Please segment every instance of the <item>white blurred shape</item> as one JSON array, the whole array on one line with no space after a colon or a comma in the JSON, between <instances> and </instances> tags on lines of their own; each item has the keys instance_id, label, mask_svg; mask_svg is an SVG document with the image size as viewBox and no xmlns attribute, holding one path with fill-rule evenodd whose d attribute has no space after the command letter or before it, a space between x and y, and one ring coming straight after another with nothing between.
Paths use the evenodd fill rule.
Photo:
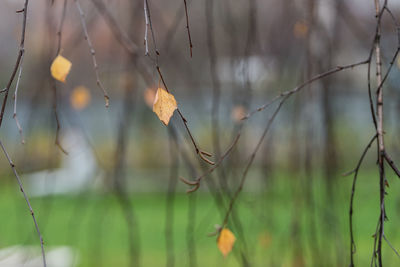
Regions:
<instances>
[{"instance_id":1,"label":"white blurred shape","mask_svg":"<svg viewBox=\"0 0 400 267\"><path fill-rule=\"evenodd\" d=\"M0 249L0 267L42 267L43 265L42 257L40 248L31 246L15 246L11 247ZM72 267L77 266L79 258L78 259L78 254L75 250L70 247L64 246L56 247L46 250L46 259L47 267Z\"/></svg>"},{"instance_id":2,"label":"white blurred shape","mask_svg":"<svg viewBox=\"0 0 400 267\"><path fill-rule=\"evenodd\" d=\"M89 186L93 185L93 181L95 178L96 171L98 168L95 157L90 147L82 135L77 130L71 130L66 133L61 142L68 153L68 155L62 154L62 162L60 168L53 170L46 170L28 174L23 178L28 187L28 191L31 196L42 196L56 194L76 193L88 189Z\"/></svg>"}]
</instances>

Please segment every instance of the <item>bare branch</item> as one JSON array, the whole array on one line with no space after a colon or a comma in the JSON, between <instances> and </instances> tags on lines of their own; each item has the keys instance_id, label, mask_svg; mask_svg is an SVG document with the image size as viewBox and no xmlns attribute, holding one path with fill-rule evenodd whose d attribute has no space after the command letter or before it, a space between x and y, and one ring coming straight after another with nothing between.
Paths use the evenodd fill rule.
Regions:
<instances>
[{"instance_id":1,"label":"bare branch","mask_svg":"<svg viewBox=\"0 0 400 267\"><path fill-rule=\"evenodd\" d=\"M58 42L56 55L60 54L61 50L62 32L63 27L65 19L67 8L67 0L64 0L62 12L60 23L57 33L58 38Z\"/></svg>"},{"instance_id":2,"label":"bare branch","mask_svg":"<svg viewBox=\"0 0 400 267\"><path fill-rule=\"evenodd\" d=\"M277 108L275 110L271 117L268 121L266 127L255 148L253 152L250 156L249 160L245 168L241 178L240 183L238 187L230 201L227 212L226 213L223 221L222 226L225 226L227 224L228 220L233 208L234 204L243 188L245 182L247 177L248 172L260 147L264 140L273 122L280 110L285 101L289 98L290 95L285 95L279 103Z\"/></svg>"},{"instance_id":3,"label":"bare branch","mask_svg":"<svg viewBox=\"0 0 400 267\"><path fill-rule=\"evenodd\" d=\"M2 142L0 140L0 145L3 151L3 152L7 159L16 179L18 183L20 190L22 193L27 204L34 223L35 225L36 231L40 240L42 257L43 262L43 266L46 267L46 261L44 247L44 243L38 224L32 207L28 197L24 189L20 178L17 172L14 164L11 159Z\"/></svg>"},{"instance_id":4,"label":"bare branch","mask_svg":"<svg viewBox=\"0 0 400 267\"><path fill-rule=\"evenodd\" d=\"M15 78L17 72L19 68L24 52L25 36L27 20L27 13L29 0L25 0L24 8L19 12L16 13L21 13L22 11L23 16L23 20L22 27L21 36L18 55L16 61L14 68L6 86L4 90L5 90L5 94L1 108L0 115L0 127L1 127L3 120L5 110L9 92L9 90Z\"/></svg>"},{"instance_id":5,"label":"bare branch","mask_svg":"<svg viewBox=\"0 0 400 267\"><path fill-rule=\"evenodd\" d=\"M325 72L319 74L306 81L292 89L284 92L276 96L270 101L263 105L252 111L241 120L246 120L248 119L256 113L262 111L281 98L287 96L289 96L301 90L308 85L320 79L324 78L328 76L347 69L351 69L358 66L368 64L370 60L369 59L355 63L347 65L339 66Z\"/></svg>"},{"instance_id":6,"label":"bare branch","mask_svg":"<svg viewBox=\"0 0 400 267\"><path fill-rule=\"evenodd\" d=\"M350 239L350 266L352 267L354 266L354 262L353 255L355 254L356 250L356 245L354 240L353 227L353 205L356 187L357 178L358 176L359 170L366 155L369 149L378 136L374 135L372 139L369 142L362 153L360 158L355 169L343 175L346 176L351 174L354 173L350 199L349 217Z\"/></svg>"},{"instance_id":7,"label":"bare branch","mask_svg":"<svg viewBox=\"0 0 400 267\"><path fill-rule=\"evenodd\" d=\"M147 56L149 55L148 38L149 19L148 17L147 10L147 2L148 1L144 0L144 8L145 24L145 34L144 38L145 48L145 55Z\"/></svg>"},{"instance_id":8,"label":"bare branch","mask_svg":"<svg viewBox=\"0 0 400 267\"><path fill-rule=\"evenodd\" d=\"M236 145L240 137L240 131L236 136L231 144L227 149L224 154L220 157L213 167L211 168L203 174L198 177L193 181L189 181L182 177L180 177L181 181L188 185L193 186L195 186L187 191L188 194L195 191L199 188L201 180L205 177L212 173L214 170L218 168L223 161L231 152Z\"/></svg>"},{"instance_id":9,"label":"bare branch","mask_svg":"<svg viewBox=\"0 0 400 267\"><path fill-rule=\"evenodd\" d=\"M382 267L382 241L384 234L384 222L386 217L385 212L385 187L384 160L383 156L385 151L384 139L383 124L383 92L382 87L384 80L382 77L382 66L381 55L380 42L381 32L380 23L383 12L387 4L387 0L385 0L382 10L380 7L380 3L379 0L374 0L375 4L376 13L377 21L377 29L375 41L376 70L376 74L378 89L376 93L377 119L377 129L376 129L378 141L378 160L380 179L379 178L380 190L380 222L378 244L377 250L379 266Z\"/></svg>"},{"instance_id":10,"label":"bare branch","mask_svg":"<svg viewBox=\"0 0 400 267\"><path fill-rule=\"evenodd\" d=\"M209 153L200 149L195 140L188 126L187 120L186 119L181 112L179 108L177 108L178 113L183 123L195 149L196 153L197 154L198 154L201 159L211 165L214 165L215 163L207 158L208 157L212 157L212 154ZM159 74L161 80L165 88L165 89L169 94L169 91L164 79L164 78L158 65L156 68Z\"/></svg>"},{"instance_id":11,"label":"bare branch","mask_svg":"<svg viewBox=\"0 0 400 267\"><path fill-rule=\"evenodd\" d=\"M385 150L384 155L384 157L386 161L396 174L400 179L400 171L397 167L394 162Z\"/></svg>"},{"instance_id":12,"label":"bare branch","mask_svg":"<svg viewBox=\"0 0 400 267\"><path fill-rule=\"evenodd\" d=\"M104 2L101 0L92 0L95 6L104 18L111 29L112 32L117 40L122 46L123 48L127 50L129 54L131 54L136 55L136 54L138 50L138 45L133 42L126 33L119 25L108 9Z\"/></svg>"},{"instance_id":13,"label":"bare branch","mask_svg":"<svg viewBox=\"0 0 400 267\"><path fill-rule=\"evenodd\" d=\"M186 27L188 36L190 52L190 57L192 57L192 50L193 46L190 32L189 21L187 5L187 1L185 0L184 1L185 12L186 20Z\"/></svg>"},{"instance_id":14,"label":"bare branch","mask_svg":"<svg viewBox=\"0 0 400 267\"><path fill-rule=\"evenodd\" d=\"M89 47L90 53L92 57L93 64L96 77L96 83L98 86L102 91L104 95L105 105L107 108L109 105L109 96L100 79L98 71L98 66L95 54L97 54L96 53L90 38L88 34L87 28L85 20L85 15L80 5L80 4L79 0L74 0L80 15L81 21L82 26L85 38Z\"/></svg>"},{"instance_id":15,"label":"bare branch","mask_svg":"<svg viewBox=\"0 0 400 267\"><path fill-rule=\"evenodd\" d=\"M22 128L18 119L17 114L17 101L19 84L21 79L23 66L23 58L24 56L22 54L21 61L19 69L19 72L17 80L14 94L13 99L14 97L14 110L13 117L16 123L21 139L21 143L24 144L25 142L24 140Z\"/></svg>"},{"instance_id":16,"label":"bare branch","mask_svg":"<svg viewBox=\"0 0 400 267\"><path fill-rule=\"evenodd\" d=\"M394 252L397 256L398 257L400 258L400 256L398 252L389 241L386 237L386 235L383 236L385 241L386 241L389 246Z\"/></svg>"}]
</instances>

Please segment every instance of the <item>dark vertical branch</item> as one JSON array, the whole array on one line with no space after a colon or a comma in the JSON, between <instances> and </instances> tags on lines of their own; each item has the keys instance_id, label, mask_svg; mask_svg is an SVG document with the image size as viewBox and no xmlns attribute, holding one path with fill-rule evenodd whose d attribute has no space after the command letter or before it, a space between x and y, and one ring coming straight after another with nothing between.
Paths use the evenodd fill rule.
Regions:
<instances>
[{"instance_id":1,"label":"dark vertical branch","mask_svg":"<svg viewBox=\"0 0 400 267\"><path fill-rule=\"evenodd\" d=\"M190 52L190 57L192 57L192 50L193 46L191 37L189 23L189 19L187 5L187 0L184 0L185 13L186 19L186 27L188 36Z\"/></svg>"},{"instance_id":2,"label":"dark vertical branch","mask_svg":"<svg viewBox=\"0 0 400 267\"><path fill-rule=\"evenodd\" d=\"M216 26L214 20L214 1L208 0L205 3L206 30L207 50L208 50L209 62L210 73L212 85L212 92L213 90L212 99L211 121L212 123L212 138L215 156L218 158L221 156L220 146L220 142L219 117L220 103L221 91L220 84L219 80L217 76L216 69L217 56L214 38L214 30Z\"/></svg>"},{"instance_id":3,"label":"dark vertical branch","mask_svg":"<svg viewBox=\"0 0 400 267\"><path fill-rule=\"evenodd\" d=\"M214 1L208 0L205 3L206 30L207 42L207 48L209 57L209 61L210 73L212 83L213 91L213 96L212 111L211 111L213 119L213 139L218 133L218 115L220 100L220 86L217 75L216 70L217 53L216 52L214 38L214 30L216 26L214 20ZM217 147L214 143L215 149L219 150L219 146ZM216 156L219 157L219 152Z\"/></svg>"},{"instance_id":4,"label":"dark vertical branch","mask_svg":"<svg viewBox=\"0 0 400 267\"><path fill-rule=\"evenodd\" d=\"M188 222L186 230L186 241L188 249L189 263L189 267L195 267L197 266L197 262L196 243L194 237L196 221L197 194L191 194L187 197L189 197L188 210Z\"/></svg>"},{"instance_id":5,"label":"dark vertical branch","mask_svg":"<svg viewBox=\"0 0 400 267\"><path fill-rule=\"evenodd\" d=\"M189 196L188 203L188 207L187 214L188 222L186 228L186 243L188 251L188 259L190 267L197 267L197 259L196 244L194 236L195 229L196 223L196 218L197 196ZM178 150L179 155L182 160L183 164L185 164L186 168L191 175L195 175L196 172L194 164L191 161L189 156L186 152L184 148L179 145L178 138L178 132L177 132L173 122L168 126L170 136L176 137L171 140L175 142L175 146Z\"/></svg>"},{"instance_id":6,"label":"dark vertical branch","mask_svg":"<svg viewBox=\"0 0 400 267\"><path fill-rule=\"evenodd\" d=\"M129 253L130 259L130 266L140 266L140 249L139 244L140 241L138 225L131 201L126 191L126 184L125 161L127 153L130 123L132 114L133 103L132 103L134 91L132 82L127 80L125 91L123 107L123 113L119 122L117 144L115 153L114 182L115 193L123 211L127 225L128 231L128 239L130 247Z\"/></svg>"},{"instance_id":7,"label":"dark vertical branch","mask_svg":"<svg viewBox=\"0 0 400 267\"><path fill-rule=\"evenodd\" d=\"M167 259L166 266L171 267L175 266L174 241L174 234L173 230L174 220L174 208L176 189L177 179L178 175L179 157L178 158L179 145L177 141L177 137L175 131L170 127L168 127L169 140L170 162L170 174L167 195L166 200L166 204L165 235L166 243Z\"/></svg>"},{"instance_id":8,"label":"dark vertical branch","mask_svg":"<svg viewBox=\"0 0 400 267\"><path fill-rule=\"evenodd\" d=\"M383 128L383 89L378 87L382 84L382 68L380 43L381 29L379 24L377 31L375 42L376 69L376 75L378 88L377 93L376 103L377 109L377 128L378 150L378 160L380 180L379 184L380 186L380 214L379 233L377 250L379 266L382 266L382 242L384 234L384 223L386 218L385 209L385 180L384 159L385 147L384 143ZM374 0L376 12L377 22L378 23L380 19L380 14L381 10L379 0ZM386 6L387 0L385 0L384 6Z\"/></svg>"},{"instance_id":9,"label":"dark vertical branch","mask_svg":"<svg viewBox=\"0 0 400 267\"><path fill-rule=\"evenodd\" d=\"M314 194L313 167L315 151L315 112L311 109L306 108L314 104L316 98L314 88L310 83L307 92L302 99L302 107L306 106L305 112L307 119L305 122L306 125L304 135L305 140L304 155L304 168L305 174L302 178L304 179L304 190L306 203L304 207L307 208L310 215L305 219L309 219L309 233L307 237L310 248L312 252L312 264L316 266L324 264L320 256L320 252L317 234L317 230L315 227L318 223L315 217L316 212ZM306 64L305 75L307 80L311 78L313 73L316 68L317 57L314 53L313 48L313 39L317 34L317 27L319 26L318 15L318 1L312 0L308 0L306 4L306 24L308 28L305 38L305 44ZM298 260L304 261L303 252L299 255L296 255ZM325 88L322 89L322 94L326 93ZM329 76L321 82L324 82L330 78ZM331 209L325 209L328 214ZM301 243L296 243L296 246L301 246ZM302 248L297 248L301 252ZM329 257L329 254L325 256Z\"/></svg>"}]
</instances>

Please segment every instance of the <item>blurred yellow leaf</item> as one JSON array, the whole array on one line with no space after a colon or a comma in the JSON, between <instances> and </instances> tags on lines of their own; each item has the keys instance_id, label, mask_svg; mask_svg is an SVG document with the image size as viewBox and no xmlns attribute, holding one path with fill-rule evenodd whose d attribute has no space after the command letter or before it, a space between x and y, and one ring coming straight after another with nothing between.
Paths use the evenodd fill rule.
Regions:
<instances>
[{"instance_id":1,"label":"blurred yellow leaf","mask_svg":"<svg viewBox=\"0 0 400 267\"><path fill-rule=\"evenodd\" d=\"M236 239L233 233L228 229L224 228L225 229L222 229L217 239L217 244L219 249L224 256L225 257L229 254L232 249Z\"/></svg>"},{"instance_id":2,"label":"blurred yellow leaf","mask_svg":"<svg viewBox=\"0 0 400 267\"><path fill-rule=\"evenodd\" d=\"M264 248L268 248L269 247L271 243L271 239L272 239L270 234L269 233L265 231L266 232L259 233L258 236L259 245Z\"/></svg>"},{"instance_id":3,"label":"blurred yellow leaf","mask_svg":"<svg viewBox=\"0 0 400 267\"><path fill-rule=\"evenodd\" d=\"M231 117L234 122L239 123L246 115L246 111L245 107L241 105L238 105L234 107L231 112Z\"/></svg>"},{"instance_id":4,"label":"blurred yellow leaf","mask_svg":"<svg viewBox=\"0 0 400 267\"><path fill-rule=\"evenodd\" d=\"M156 90L150 88L146 88L148 89L145 89L143 94L144 100L147 106L150 106L148 107L152 108L154 103L156 92Z\"/></svg>"},{"instance_id":5,"label":"blurred yellow leaf","mask_svg":"<svg viewBox=\"0 0 400 267\"><path fill-rule=\"evenodd\" d=\"M79 86L75 88L74 88L70 97L70 101L73 108L77 110L79 110L83 109L90 103L91 97L89 90L85 87L83 86Z\"/></svg>"},{"instance_id":6,"label":"blurred yellow leaf","mask_svg":"<svg viewBox=\"0 0 400 267\"><path fill-rule=\"evenodd\" d=\"M60 55L58 55L54 60L51 66L50 71L51 69L51 74L55 79L65 83L66 78L68 74L70 71L72 64L69 60Z\"/></svg>"},{"instance_id":7,"label":"blurred yellow leaf","mask_svg":"<svg viewBox=\"0 0 400 267\"><path fill-rule=\"evenodd\" d=\"M155 112L161 121L167 126L174 112L177 108L177 103L173 95L169 93L165 90L161 88L158 88L155 98L153 106L153 112Z\"/></svg>"},{"instance_id":8,"label":"blurred yellow leaf","mask_svg":"<svg viewBox=\"0 0 400 267\"><path fill-rule=\"evenodd\" d=\"M293 29L294 35L298 38L303 38L307 36L308 32L308 27L306 23L301 21L297 21L299 22L296 22Z\"/></svg>"}]
</instances>

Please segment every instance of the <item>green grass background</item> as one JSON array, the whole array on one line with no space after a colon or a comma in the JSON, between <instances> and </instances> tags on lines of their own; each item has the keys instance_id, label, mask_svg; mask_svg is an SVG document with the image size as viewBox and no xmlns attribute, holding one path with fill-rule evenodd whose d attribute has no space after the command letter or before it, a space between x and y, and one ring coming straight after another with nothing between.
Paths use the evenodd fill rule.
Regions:
<instances>
[{"instance_id":1,"label":"green grass background","mask_svg":"<svg viewBox=\"0 0 400 267\"><path fill-rule=\"evenodd\" d=\"M253 266L301 266L302 261L305 266L349 266L349 237L348 214L350 190L352 177L338 177L333 189L334 195L333 201L327 197L325 180L315 176L311 183L314 209L307 202L304 180L289 174L275 174L271 183L257 193L245 189L236 205L235 214L240 218L244 233L244 237L239 234L232 223L228 224L238 238L233 251L226 259L221 255L216 246L216 237L208 237L207 234L214 231L214 225L222 222L221 218L212 196L206 191L195 193L196 206L194 232L197 266L241 266L240 251L246 243L248 257ZM32 204L44 237L46 250L56 246L67 245L76 249L79 254L79 266L128 266L129 258L128 228L121 208L116 197L110 193L85 192L79 195L57 196L32 198ZM140 261L142 266L166 266L165 222L166 212L166 193L135 193L130 196L138 226L140 249ZM359 178L355 202L354 225L357 250L355 257L356 266L369 266L371 259L374 233L379 213L379 200L378 177L374 171L362 171ZM25 202L15 183L2 184L0 191L0 248L19 244L34 245L39 244L32 220ZM189 198L185 193L176 193L174 205L173 243L175 266L189 266L189 257L187 243L187 234ZM399 228L400 224L400 185L393 175L389 175L389 186L386 202L389 220L386 224L385 233L394 247L400 248ZM400 260L385 242L384 247L384 266L400 266ZM315 232L318 253L312 248L311 232ZM298 229L294 232L293 221L298 222ZM315 227L311 226L311 218L315 218ZM320 260L315 259L316 254Z\"/></svg>"}]
</instances>

